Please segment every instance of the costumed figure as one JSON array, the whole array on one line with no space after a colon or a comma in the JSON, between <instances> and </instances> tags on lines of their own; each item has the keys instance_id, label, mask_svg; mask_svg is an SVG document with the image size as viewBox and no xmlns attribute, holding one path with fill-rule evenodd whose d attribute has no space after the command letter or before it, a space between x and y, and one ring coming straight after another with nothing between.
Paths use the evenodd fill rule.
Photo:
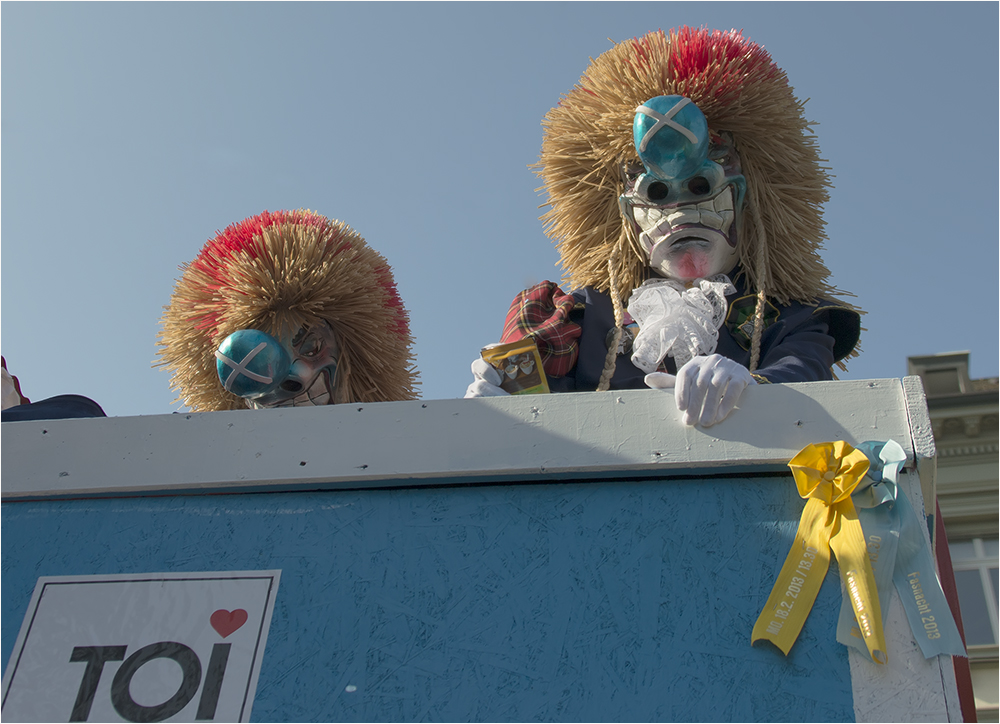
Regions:
<instances>
[{"instance_id":1,"label":"costumed figure","mask_svg":"<svg viewBox=\"0 0 1000 724\"><path fill-rule=\"evenodd\" d=\"M185 266L163 316L157 364L172 371L171 383L187 408L204 411L404 400L415 399L416 376L408 318L387 262L350 227L307 210L262 213L231 226L207 242L197 257Z\"/></svg>"},{"instance_id":2,"label":"costumed figure","mask_svg":"<svg viewBox=\"0 0 1000 724\"><path fill-rule=\"evenodd\" d=\"M546 117L539 170L550 209L542 218L560 254L569 295L549 281L521 293L510 306L501 343L532 337L537 343L552 392L672 386L685 423L709 426L727 417L749 384L833 379L832 367L855 354L861 326L858 309L830 299L839 292L827 283L829 273L819 254L825 236L821 205L828 199L829 177L821 166L816 142L786 76L763 48L737 33L684 28L665 34L660 31L617 45L593 61L579 82ZM467 397L503 394L494 369L477 359Z\"/></svg>"}]
</instances>

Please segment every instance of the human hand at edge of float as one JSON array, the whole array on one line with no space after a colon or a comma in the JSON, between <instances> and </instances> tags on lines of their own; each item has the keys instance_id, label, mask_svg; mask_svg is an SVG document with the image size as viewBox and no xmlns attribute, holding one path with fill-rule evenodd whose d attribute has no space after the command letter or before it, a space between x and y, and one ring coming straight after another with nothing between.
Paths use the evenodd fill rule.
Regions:
<instances>
[{"instance_id":1,"label":"human hand at edge of float","mask_svg":"<svg viewBox=\"0 0 1000 724\"><path fill-rule=\"evenodd\" d=\"M696 356L681 367L677 374L675 396L677 407L683 414L682 421L687 425L711 426L722 421L732 412L746 387L757 383L746 367L718 353L707 356Z\"/></svg>"},{"instance_id":2,"label":"human hand at edge of float","mask_svg":"<svg viewBox=\"0 0 1000 724\"><path fill-rule=\"evenodd\" d=\"M23 403L21 396L16 388L13 377L8 372L5 367L2 370L2 397L0 397L0 406L5 410L11 407L17 406Z\"/></svg>"},{"instance_id":3,"label":"human hand at edge of float","mask_svg":"<svg viewBox=\"0 0 1000 724\"><path fill-rule=\"evenodd\" d=\"M475 379L468 387L464 398L490 397L497 396L506 396L511 394L500 388L501 378L499 372L482 358L478 358L471 363L471 370Z\"/></svg>"}]
</instances>

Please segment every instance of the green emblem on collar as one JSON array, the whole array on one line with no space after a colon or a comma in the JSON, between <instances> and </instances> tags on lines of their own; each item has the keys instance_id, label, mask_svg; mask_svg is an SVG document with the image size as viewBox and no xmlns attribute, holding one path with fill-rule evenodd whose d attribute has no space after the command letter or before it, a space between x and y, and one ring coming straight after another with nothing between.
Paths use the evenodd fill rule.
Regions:
<instances>
[{"instance_id":1,"label":"green emblem on collar","mask_svg":"<svg viewBox=\"0 0 1000 724\"><path fill-rule=\"evenodd\" d=\"M725 323L732 336L744 350L750 350L754 329L754 316L757 300L756 295L748 295L736 299L731 302ZM780 311L768 301L765 304L763 324L765 330L779 319Z\"/></svg>"}]
</instances>

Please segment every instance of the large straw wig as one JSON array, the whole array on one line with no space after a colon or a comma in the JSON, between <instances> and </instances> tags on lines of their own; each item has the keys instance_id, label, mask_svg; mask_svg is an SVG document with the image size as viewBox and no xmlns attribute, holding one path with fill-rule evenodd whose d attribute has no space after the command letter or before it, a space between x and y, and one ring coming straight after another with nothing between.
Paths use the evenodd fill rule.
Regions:
<instances>
[{"instance_id":1,"label":"large straw wig","mask_svg":"<svg viewBox=\"0 0 1000 724\"><path fill-rule=\"evenodd\" d=\"M838 292L827 284L829 273L818 253L825 236L821 205L828 199L829 176L821 165L817 144L784 72L773 63L767 51L735 31L723 32L685 27L667 34L660 31L616 45L593 61L579 82L543 120L544 136L538 169L550 208L542 218L561 256L566 282L572 289L588 285L626 298L648 274L647 262L631 225L619 210L618 197L624 191L622 168L626 162L640 163L633 144L632 125L636 107L659 95L687 96L703 111L713 132L730 132L740 157L748 191L739 229L739 262L751 287L784 304L794 300L806 303Z\"/></svg>"},{"instance_id":2,"label":"large straw wig","mask_svg":"<svg viewBox=\"0 0 1000 724\"><path fill-rule=\"evenodd\" d=\"M338 396L356 403L414 399L416 379L407 312L402 304L388 263L348 226L307 210L262 213L231 226L207 242L195 260L185 265L163 316L157 364L172 371L171 385L185 405L196 411L245 409L245 400L225 390L217 375L214 353L221 341L239 329L257 329L284 340L304 326L326 321L333 330L340 346Z\"/></svg>"}]
</instances>

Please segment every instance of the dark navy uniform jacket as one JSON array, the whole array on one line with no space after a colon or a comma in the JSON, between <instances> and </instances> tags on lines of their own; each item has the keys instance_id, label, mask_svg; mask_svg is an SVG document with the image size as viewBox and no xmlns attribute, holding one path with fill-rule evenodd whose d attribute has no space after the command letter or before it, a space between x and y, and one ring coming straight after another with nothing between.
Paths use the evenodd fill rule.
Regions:
<instances>
[{"instance_id":1,"label":"dark navy uniform jacket","mask_svg":"<svg viewBox=\"0 0 1000 724\"><path fill-rule=\"evenodd\" d=\"M95 401L83 396L72 394L67 394L44 399L37 402L18 405L6 409L0 412L0 420L4 422L101 417L106 416L104 411Z\"/></svg>"},{"instance_id":2,"label":"dark navy uniform jacket","mask_svg":"<svg viewBox=\"0 0 1000 724\"><path fill-rule=\"evenodd\" d=\"M860 315L855 311L830 300L818 300L815 307L795 302L789 305L779 305L769 302L765 313L760 362L754 374L768 382L792 382L829 380L833 378L832 365L845 358L855 347L860 337ZM590 287L572 292L578 303L570 319L582 326L579 357L575 368L564 377L547 379L552 392L595 391L604 366L609 335L614 325L613 305L609 296ZM726 298L729 304L727 317L720 330L716 352L749 368L752 318L757 296L746 291L744 278L732 282L738 291ZM632 364L629 351L618 356L616 369L611 381L611 389L645 389L644 372ZM665 361L665 370L674 375L677 369L669 356Z\"/></svg>"}]
</instances>

